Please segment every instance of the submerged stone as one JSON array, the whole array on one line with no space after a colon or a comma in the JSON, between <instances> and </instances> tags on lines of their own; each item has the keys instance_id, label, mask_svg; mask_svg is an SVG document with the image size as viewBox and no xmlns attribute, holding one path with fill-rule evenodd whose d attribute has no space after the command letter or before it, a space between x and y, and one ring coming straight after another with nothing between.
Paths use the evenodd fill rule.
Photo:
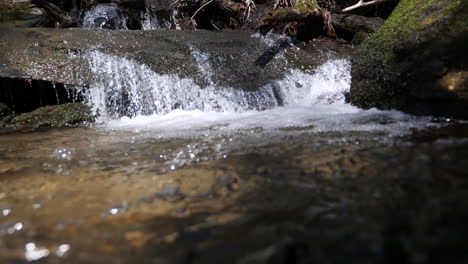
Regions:
<instances>
[{"instance_id":1,"label":"submerged stone","mask_svg":"<svg viewBox=\"0 0 468 264\"><path fill-rule=\"evenodd\" d=\"M16 117L11 121L11 125L22 127L34 128L43 127L62 127L74 125L79 125L94 122L95 116L91 112L89 106L79 103L69 103L67 104L59 105L42 107L32 112L23 114Z\"/></svg>"},{"instance_id":2,"label":"submerged stone","mask_svg":"<svg viewBox=\"0 0 468 264\"><path fill-rule=\"evenodd\" d=\"M415 114L428 114L448 116L460 118L468 118L467 76L468 68L468 56L466 50L466 44L468 40L468 2L459 0L455 1L445 0L402 0L380 31L373 35L360 46L354 55L352 70L351 103L362 108L370 108L375 107L383 109L395 108Z\"/></svg>"},{"instance_id":3,"label":"submerged stone","mask_svg":"<svg viewBox=\"0 0 468 264\"><path fill-rule=\"evenodd\" d=\"M155 196L160 199L167 199L176 198L180 193L180 186L177 184L171 184L166 186L161 190L162 191L157 192Z\"/></svg>"}]
</instances>

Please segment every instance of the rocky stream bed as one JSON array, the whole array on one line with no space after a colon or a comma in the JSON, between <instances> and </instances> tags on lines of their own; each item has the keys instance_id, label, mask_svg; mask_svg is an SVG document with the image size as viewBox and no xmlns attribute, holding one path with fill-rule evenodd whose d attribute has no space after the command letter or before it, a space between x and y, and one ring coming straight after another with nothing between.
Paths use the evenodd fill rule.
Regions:
<instances>
[{"instance_id":1,"label":"rocky stream bed","mask_svg":"<svg viewBox=\"0 0 468 264\"><path fill-rule=\"evenodd\" d=\"M205 2L127 1L80 1L32 1L42 8L21 19L0 24L0 263L91 264L112 263L145 264L188 263L285 264L397 263L402 264L468 263L466 245L468 213L468 125L466 118L466 56L459 51L466 36L466 2L439 0L403 0L381 29L384 19L340 14L329 15L325 9L336 10L335 1L294 1L269 14L272 2L259 2L255 12L250 1L216 1L188 24L205 30L177 30L185 14L191 14ZM322 32L305 42L290 33L312 23ZM290 14L300 14L293 22L266 24L261 16L290 18ZM254 30L259 22L285 32L261 34ZM237 12L221 13L218 9L234 2ZM441 48L453 45L452 52L444 53ZM448 24L456 24L458 28L447 31ZM332 24L337 38L330 38ZM253 13L245 22L245 10ZM385 9L373 11L384 17ZM414 57L404 52L415 50Z\"/></svg>"}]
</instances>

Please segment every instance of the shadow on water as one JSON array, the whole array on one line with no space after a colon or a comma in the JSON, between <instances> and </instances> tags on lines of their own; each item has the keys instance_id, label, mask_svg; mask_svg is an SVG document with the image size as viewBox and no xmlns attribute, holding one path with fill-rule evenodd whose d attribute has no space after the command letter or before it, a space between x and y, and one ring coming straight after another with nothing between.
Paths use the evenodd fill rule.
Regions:
<instances>
[{"instance_id":1,"label":"shadow on water","mask_svg":"<svg viewBox=\"0 0 468 264\"><path fill-rule=\"evenodd\" d=\"M286 155L278 159L267 157L256 159L251 155L246 155L233 163L243 177L259 177L258 183L238 198L234 207L224 210L239 212L242 216L234 221L190 231L186 227L194 224L184 218L154 218L148 225L159 229L161 221L179 226L177 239L168 243L148 242L145 247L145 256L154 255L155 259L169 263L444 263L465 263L468 259L464 239L468 234L465 224L468 219L468 199L466 171L467 144L445 145L432 142L420 145L384 147L375 149L359 149L346 158L346 156L317 165L311 174L304 168L287 165L294 164L294 157ZM252 168L273 167L273 170L252 170ZM285 177L277 177L273 171L282 171ZM356 161L348 164L341 162L349 158ZM191 218L195 223L201 219ZM324 167L335 168L327 171ZM340 175L335 174L341 169Z\"/></svg>"},{"instance_id":2,"label":"shadow on water","mask_svg":"<svg viewBox=\"0 0 468 264\"><path fill-rule=\"evenodd\" d=\"M154 163L148 166L134 165L130 161L144 161L162 149L176 149L177 142L148 139L136 144L122 144L128 135L101 134L80 129L18 135L24 144L36 150L22 152L21 157L34 157L35 153L60 146L69 150L72 160L48 161L48 168L68 170L68 175L57 175L36 167L37 159L30 163L18 159L16 175L1 177L0 195L5 192L13 212L6 212L0 222L0 258L8 263L25 263L24 244L32 242L49 249L48 256L32 263L324 263L467 263L464 239L468 235L465 224L468 219L468 185L467 172L468 143L465 136L458 134L465 125L455 124L451 128L433 129L383 144L377 132L345 132L310 133L302 131L293 137L288 137L232 152L227 158L201 161L183 166L173 171L153 171ZM82 159L80 146L96 160L96 164L79 163L62 168L57 165ZM66 258L58 257L55 249L62 242L72 246ZM0 156L6 162L10 161L10 144L4 144L7 152ZM8 225L13 223L22 220L23 229L17 232ZM32 204L42 202L43 209L27 209ZM63 140L81 142L72 149ZM47 194L53 194L53 199L40 200ZM0 198L0 208L5 208L5 198ZM129 152L131 157L126 160L122 149ZM39 145L37 135L47 146ZM182 145L191 144L189 138ZM343 141L344 136L353 140Z\"/></svg>"}]
</instances>

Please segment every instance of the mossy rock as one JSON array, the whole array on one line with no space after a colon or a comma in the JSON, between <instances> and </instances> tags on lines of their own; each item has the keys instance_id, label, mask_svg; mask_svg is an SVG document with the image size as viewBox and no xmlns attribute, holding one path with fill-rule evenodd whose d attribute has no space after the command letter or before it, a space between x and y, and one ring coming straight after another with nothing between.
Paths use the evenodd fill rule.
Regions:
<instances>
[{"instance_id":1,"label":"mossy rock","mask_svg":"<svg viewBox=\"0 0 468 264\"><path fill-rule=\"evenodd\" d=\"M468 71L468 52L466 52L466 43L468 43L468 1L462 0L402 0L381 29L361 44L354 54L352 70L351 103L362 108L370 108L375 107L383 109L395 108L414 114L421 114L440 115L461 118L468 118L468 98L467 93Z\"/></svg>"},{"instance_id":2,"label":"mossy rock","mask_svg":"<svg viewBox=\"0 0 468 264\"><path fill-rule=\"evenodd\" d=\"M8 115L9 115L10 111L9 107L6 105L2 103L0 103L0 121Z\"/></svg>"},{"instance_id":3,"label":"mossy rock","mask_svg":"<svg viewBox=\"0 0 468 264\"><path fill-rule=\"evenodd\" d=\"M8 4L0 3L0 23L5 22L11 20L18 19L31 10L30 3L28 2L24 2L26 3L22 3Z\"/></svg>"},{"instance_id":4,"label":"mossy rock","mask_svg":"<svg viewBox=\"0 0 468 264\"><path fill-rule=\"evenodd\" d=\"M287 35L295 37L300 40L307 41L322 35L327 35L327 31L325 29L325 22L329 14L324 10L320 9L320 8L315 0L297 0L292 2L292 6L290 7L276 9L268 13L268 14L261 18L260 22L257 28L262 34L266 34L273 29L277 32L286 34Z\"/></svg>"},{"instance_id":5,"label":"mossy rock","mask_svg":"<svg viewBox=\"0 0 468 264\"><path fill-rule=\"evenodd\" d=\"M352 40L353 43L360 44L369 38L370 34L362 31L359 31L355 33Z\"/></svg>"},{"instance_id":6,"label":"mossy rock","mask_svg":"<svg viewBox=\"0 0 468 264\"><path fill-rule=\"evenodd\" d=\"M371 35L378 31L383 25L385 21L384 19L377 17L368 17L357 15L351 14L333 14L333 27L335 28L338 39L339 38L345 39L360 44L365 40Z\"/></svg>"},{"instance_id":7,"label":"mossy rock","mask_svg":"<svg viewBox=\"0 0 468 264\"><path fill-rule=\"evenodd\" d=\"M88 124L95 121L95 117L92 113L90 107L81 103L70 103L66 104L42 107L32 112L19 115L12 120L11 125L34 128L43 127L62 127L76 125Z\"/></svg>"}]
</instances>

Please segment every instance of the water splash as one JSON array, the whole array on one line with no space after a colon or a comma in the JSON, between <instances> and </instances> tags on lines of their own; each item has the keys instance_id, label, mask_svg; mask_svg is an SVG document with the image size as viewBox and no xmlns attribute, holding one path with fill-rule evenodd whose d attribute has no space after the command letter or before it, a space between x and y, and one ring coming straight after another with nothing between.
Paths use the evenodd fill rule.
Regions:
<instances>
[{"instance_id":1,"label":"water splash","mask_svg":"<svg viewBox=\"0 0 468 264\"><path fill-rule=\"evenodd\" d=\"M164 21L162 21L163 23L161 23L156 14L153 14L150 9L147 8L144 12L141 13L141 24L142 30L154 30L163 28L162 24L165 26L163 27L169 27L165 25Z\"/></svg>"},{"instance_id":2,"label":"water splash","mask_svg":"<svg viewBox=\"0 0 468 264\"><path fill-rule=\"evenodd\" d=\"M263 110L285 105L296 104L313 104L319 102L333 103L338 101L345 102L343 93L349 90L350 76L349 72L350 64L348 60L340 60L330 61L319 68L315 74L309 74L296 70L290 70L283 80L273 80L268 84L253 91L248 91L215 85L213 81L213 74L209 61L209 54L205 54L191 47L192 55L198 64L199 71L209 84L207 87L202 88L192 79L169 74L158 74L145 65L125 58L107 54L97 51L87 52L86 57L96 78L89 89L83 90L84 96L93 109L107 119L117 118L123 116L135 117L141 115L166 114L175 110L199 110L203 112L243 112L251 110Z\"/></svg>"},{"instance_id":3,"label":"water splash","mask_svg":"<svg viewBox=\"0 0 468 264\"><path fill-rule=\"evenodd\" d=\"M40 247L37 247L35 243L30 242L25 245L25 259L30 262L36 261L44 258L48 257L50 252L48 249Z\"/></svg>"},{"instance_id":4,"label":"water splash","mask_svg":"<svg viewBox=\"0 0 468 264\"><path fill-rule=\"evenodd\" d=\"M82 27L85 28L113 29L117 30L120 29L128 29L126 21L126 17L120 12L117 6L110 4L100 4L85 12L83 16L82 23Z\"/></svg>"},{"instance_id":5,"label":"water splash","mask_svg":"<svg viewBox=\"0 0 468 264\"><path fill-rule=\"evenodd\" d=\"M216 77L210 62L210 54L202 52L189 44L190 52L198 67L198 73L207 84L204 88L190 78L181 78L174 74L158 74L149 67L133 60L97 51L91 51L85 54L95 78L90 87L81 91L81 95L101 117L101 121L109 128L114 129L134 130L138 132L150 130L159 137L203 137L208 134L220 137L243 131L280 131L290 133L298 130L312 132L343 131L385 131L395 136L404 134L416 127L420 128L434 125L428 117L414 117L397 111L363 110L345 103L345 94L349 92L351 80L349 60L341 59L328 61L311 72L306 72L295 68L286 69L283 79L271 80L268 84L251 91L222 86L213 81ZM168 165L181 166L180 160L193 160L185 154L184 158L172 157ZM221 149L216 155L226 154Z\"/></svg>"}]
</instances>

